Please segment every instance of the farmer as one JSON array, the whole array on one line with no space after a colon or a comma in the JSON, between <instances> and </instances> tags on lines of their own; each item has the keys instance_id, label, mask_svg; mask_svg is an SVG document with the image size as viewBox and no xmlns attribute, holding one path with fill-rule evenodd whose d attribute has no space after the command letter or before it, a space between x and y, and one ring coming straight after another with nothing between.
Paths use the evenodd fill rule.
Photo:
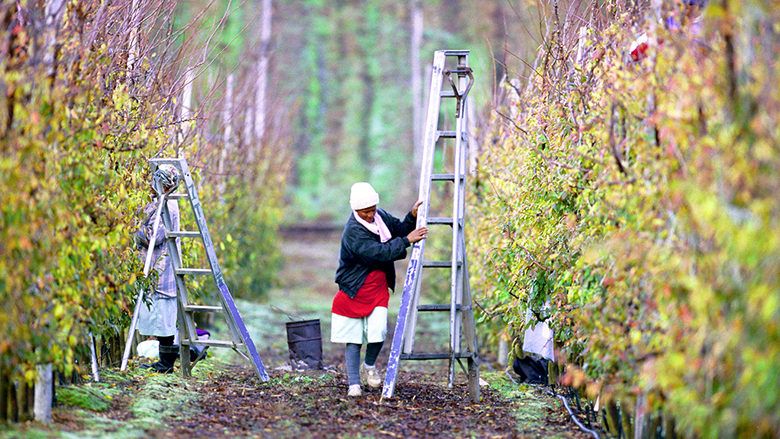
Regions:
<instances>
[{"instance_id":1,"label":"farmer","mask_svg":"<svg viewBox=\"0 0 780 439\"><path fill-rule=\"evenodd\" d=\"M379 202L379 195L369 183L359 182L352 186L350 196L351 213L344 229L341 241L340 258L335 280L340 288L332 303L332 314L331 343L346 343L345 356L349 385L348 396L358 396L362 394L361 375L365 375L368 386L380 387L381 380L375 364L387 333L387 309L389 298L389 289L395 288L395 274L394 261L406 257L406 247L425 238L428 231L427 227L415 228L417 211L422 201L418 201L402 221L376 207ZM362 344L367 344L364 363L360 362Z\"/></svg>"},{"instance_id":2,"label":"farmer","mask_svg":"<svg viewBox=\"0 0 780 439\"><path fill-rule=\"evenodd\" d=\"M140 368L150 368L154 371L161 373L172 373L174 369L174 363L178 356L179 347L173 344L176 332L177 312L177 297L176 282L173 265L166 244L166 238L162 219L160 219L154 244L152 260L159 277L155 291L149 295L147 291L147 301L140 306L138 325L138 330L141 335L156 337L159 342L159 361L152 364L142 364ZM170 165L162 165L155 170L153 177L152 192L154 199L144 208L144 213L149 216L147 222L154 225L157 202L162 196L156 192L160 187L165 193L170 193L178 187L180 180L179 170ZM180 231L180 221L178 201L169 199L166 204L171 217L173 231ZM148 247L141 249L141 256L145 262Z\"/></svg>"}]
</instances>

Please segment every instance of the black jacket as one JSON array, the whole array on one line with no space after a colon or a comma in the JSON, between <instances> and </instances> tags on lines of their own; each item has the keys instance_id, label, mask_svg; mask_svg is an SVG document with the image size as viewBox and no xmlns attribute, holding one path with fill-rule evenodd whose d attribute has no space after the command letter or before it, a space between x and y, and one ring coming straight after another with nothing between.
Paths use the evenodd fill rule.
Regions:
<instances>
[{"instance_id":1,"label":"black jacket","mask_svg":"<svg viewBox=\"0 0 780 439\"><path fill-rule=\"evenodd\" d=\"M405 258L407 253L406 248L411 245L406 236L415 228L416 218L409 212L402 222L382 209L377 209L376 214L381 216L393 237L385 243L381 243L379 236L371 232L358 222L351 212L342 236L339 264L336 274L335 281L339 286L340 290L347 294L350 298L354 298L369 273L376 270L381 270L386 274L388 285L393 290L395 286L395 274L394 261Z\"/></svg>"}]
</instances>

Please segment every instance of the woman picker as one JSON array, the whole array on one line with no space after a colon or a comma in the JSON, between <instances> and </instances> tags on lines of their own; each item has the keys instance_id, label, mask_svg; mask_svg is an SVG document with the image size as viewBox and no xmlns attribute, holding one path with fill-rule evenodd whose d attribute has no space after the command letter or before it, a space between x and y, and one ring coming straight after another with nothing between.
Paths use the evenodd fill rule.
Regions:
<instances>
[{"instance_id":1,"label":"woman picker","mask_svg":"<svg viewBox=\"0 0 780 439\"><path fill-rule=\"evenodd\" d=\"M158 281L155 289L151 294L147 291L148 301L140 306L138 325L138 330L141 335L150 336L155 336L159 342L159 361L152 364L142 364L140 368L148 368L160 373L173 373L174 365L179 353L179 347L174 342L176 332L177 314L177 295L176 282L173 265L167 247L164 226L160 218L153 249L152 260L158 276ZM158 200L162 197L154 188L159 187L165 192L170 193L178 187L180 180L179 170L170 165L161 165L153 174L153 199L144 209L150 229L154 223ZM173 231L178 231L180 227L179 207L177 200L167 200L166 204L172 220ZM140 252L142 259L146 260L147 247L142 247Z\"/></svg>"},{"instance_id":2,"label":"woman picker","mask_svg":"<svg viewBox=\"0 0 780 439\"><path fill-rule=\"evenodd\" d=\"M389 298L389 289L395 288L395 274L394 261L405 258L407 248L413 243L425 239L428 229L424 227L415 229L417 211L422 201L418 201L402 221L376 207L379 202L379 195L369 183L359 182L351 186L350 205L353 211L346 223L341 240L340 258L335 280L339 287L332 306L331 343L346 343L345 356L349 385L348 396L358 396L362 394L361 375L365 375L366 383L372 387L379 387L382 381L377 370L376 361L387 333L387 309ZM362 344L367 344L364 363L360 361Z\"/></svg>"}]
</instances>

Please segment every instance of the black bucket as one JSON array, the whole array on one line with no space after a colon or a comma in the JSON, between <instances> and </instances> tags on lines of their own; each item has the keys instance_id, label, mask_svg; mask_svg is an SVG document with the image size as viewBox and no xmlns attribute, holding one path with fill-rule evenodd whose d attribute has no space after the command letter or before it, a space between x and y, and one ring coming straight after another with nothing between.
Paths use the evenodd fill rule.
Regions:
<instances>
[{"instance_id":1,"label":"black bucket","mask_svg":"<svg viewBox=\"0 0 780 439\"><path fill-rule=\"evenodd\" d=\"M323 369L322 358L322 341L319 318L314 320L309 320L286 323L288 345L290 354L291 365L294 370L313 369Z\"/></svg>"}]
</instances>

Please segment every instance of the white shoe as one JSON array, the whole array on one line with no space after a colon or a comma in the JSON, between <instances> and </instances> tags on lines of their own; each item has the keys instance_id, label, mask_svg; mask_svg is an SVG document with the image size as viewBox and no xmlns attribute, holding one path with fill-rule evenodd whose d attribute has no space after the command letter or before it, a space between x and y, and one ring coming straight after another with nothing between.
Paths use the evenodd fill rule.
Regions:
<instances>
[{"instance_id":1,"label":"white shoe","mask_svg":"<svg viewBox=\"0 0 780 439\"><path fill-rule=\"evenodd\" d=\"M377 369L376 365L372 366L368 366L367 364L363 363L361 366L362 371L365 376L367 383L370 387L377 388L381 386L382 380Z\"/></svg>"},{"instance_id":2,"label":"white shoe","mask_svg":"<svg viewBox=\"0 0 780 439\"><path fill-rule=\"evenodd\" d=\"M354 384L356 385L351 385L349 386L348 395L353 397L362 395L362 390L360 385L358 384Z\"/></svg>"}]
</instances>

